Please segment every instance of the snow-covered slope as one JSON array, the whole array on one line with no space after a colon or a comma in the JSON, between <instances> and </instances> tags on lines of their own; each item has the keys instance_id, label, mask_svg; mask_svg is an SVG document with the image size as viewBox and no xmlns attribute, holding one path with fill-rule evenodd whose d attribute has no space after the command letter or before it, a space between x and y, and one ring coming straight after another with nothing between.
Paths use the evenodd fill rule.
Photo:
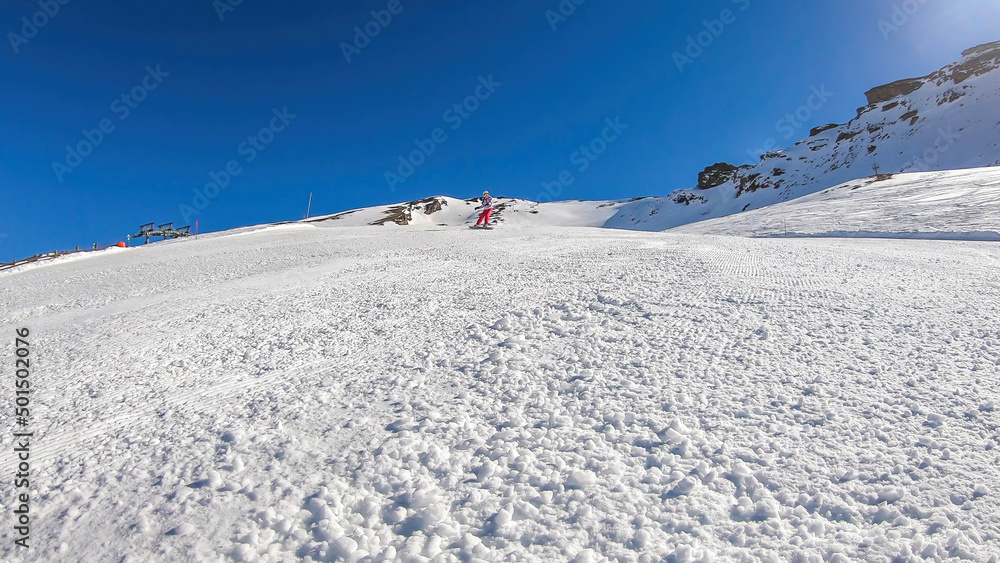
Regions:
<instances>
[{"instance_id":1,"label":"snow-covered slope","mask_svg":"<svg viewBox=\"0 0 1000 563\"><path fill-rule=\"evenodd\" d=\"M723 163L710 167L699 178L699 189L678 190L664 198L646 199L623 207L605 226L646 230L662 230L694 222L759 208L806 195L873 174L877 164L881 173L933 171L1000 165L1000 41L967 50L959 61L923 78L899 81L867 92L868 105L858 110L858 116L846 124L814 129L810 137L792 147L764 154L759 164L736 167Z\"/></svg>"},{"instance_id":2,"label":"snow-covered slope","mask_svg":"<svg viewBox=\"0 0 1000 563\"><path fill-rule=\"evenodd\" d=\"M1000 166L963 170L885 175L854 180L820 192L758 209L675 227L672 231L680 233L749 236L805 236L939 239L1000 241ZM364 209L312 219L307 223L325 227L352 227L402 224L412 229L468 225L476 222L478 201L438 196L419 201ZM655 213L661 210L659 198L645 198L627 201L574 201L538 203L517 199L497 198L496 220L506 228L522 226L551 227L604 227L610 218L624 209L644 205Z\"/></svg>"},{"instance_id":3,"label":"snow-covered slope","mask_svg":"<svg viewBox=\"0 0 1000 563\"><path fill-rule=\"evenodd\" d=\"M379 206L349 211L311 219L307 222L330 227L352 227L382 225L428 226L449 226L474 225L480 213L476 209L481 203L480 199L463 200L444 196L437 196L426 199L391 205ZM497 223L509 226L537 226L602 227L622 206L638 200L606 201L566 201L539 203L521 199L498 197L494 200L495 211L492 217Z\"/></svg>"},{"instance_id":4,"label":"snow-covered slope","mask_svg":"<svg viewBox=\"0 0 1000 563\"><path fill-rule=\"evenodd\" d=\"M815 194L756 210L678 227L672 232L746 236L807 236L909 238L1000 241L1000 167L926 173L914 173L853 181Z\"/></svg>"},{"instance_id":5,"label":"snow-covered slope","mask_svg":"<svg viewBox=\"0 0 1000 563\"><path fill-rule=\"evenodd\" d=\"M568 228L514 227L475 233L463 227L327 228L318 223L267 227L93 255L0 274L0 322L12 345L15 326L31 329L31 551L12 545L12 502L2 504L2 561L845 561L998 560L1000 541L1000 416L995 408L1000 386L1000 262L994 244L972 242L760 239ZM17 462L12 408L0 409L0 497L12 500Z\"/></svg>"}]
</instances>

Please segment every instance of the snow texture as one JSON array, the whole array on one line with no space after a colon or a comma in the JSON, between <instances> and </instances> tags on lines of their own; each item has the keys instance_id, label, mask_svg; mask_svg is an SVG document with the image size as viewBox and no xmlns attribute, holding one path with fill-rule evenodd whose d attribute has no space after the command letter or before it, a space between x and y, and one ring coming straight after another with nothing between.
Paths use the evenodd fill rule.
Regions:
<instances>
[{"instance_id":1,"label":"snow texture","mask_svg":"<svg viewBox=\"0 0 1000 563\"><path fill-rule=\"evenodd\" d=\"M508 226L487 232L435 226L337 228L325 221L239 231L91 255L0 273L0 326L32 328L35 355L34 546L29 554L0 543L4 561L887 561L1000 560L1000 418L995 410L1000 364L1000 258L994 243L970 242L743 238L570 228ZM11 435L0 434L0 472L14 474ZM0 427L12 428L11 412L2 409ZM0 494L10 499L13 482L3 479Z\"/></svg>"}]
</instances>

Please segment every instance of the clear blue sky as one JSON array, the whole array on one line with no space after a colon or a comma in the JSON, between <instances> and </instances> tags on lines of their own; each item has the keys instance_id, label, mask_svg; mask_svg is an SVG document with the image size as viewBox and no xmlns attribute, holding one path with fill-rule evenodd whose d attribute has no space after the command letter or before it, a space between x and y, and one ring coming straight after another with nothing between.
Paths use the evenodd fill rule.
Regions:
<instances>
[{"instance_id":1,"label":"clear blue sky","mask_svg":"<svg viewBox=\"0 0 1000 563\"><path fill-rule=\"evenodd\" d=\"M956 59L963 49L1000 38L1000 0L819 0L808 2L733 0L690 2L586 0L562 22L545 15L559 10L560 0L473 2L454 0L401 0L390 23L369 25L379 34L347 61L342 47L390 1L338 2L247 0L218 16L225 0L172 1L48 0L52 17L39 15L39 1L17 0L0 6L2 88L0 92L0 261L44 251L115 242L147 221L185 223L181 206L199 203L194 196L233 160L240 173L195 216L203 232L303 217L310 192L314 192L313 215L440 194L471 198L487 187L495 194L535 199L565 169L576 179L561 192L561 199L603 199L662 194L695 184L697 171L717 161L744 162L771 137L782 147L807 134L810 126L852 119L868 88L898 79L924 75ZM390 188L384 175L439 128L446 137L406 181ZM584 172L574 151L603 133L606 119L617 117L628 126ZM807 103L813 86L833 94L788 140L777 121ZM732 12L702 53L679 71L674 56L727 9ZM476 93L480 76L501 84L477 90L485 98L467 118L444 112ZM919 8L896 30L880 30L879 20L891 21L894 5ZM109 131L90 153L85 133L103 126ZM281 131L265 131L263 151L243 142L271 124ZM65 148L80 145L88 155L77 160ZM285 109L296 117L279 120L272 111ZM24 30L23 17L45 25Z\"/></svg>"}]
</instances>

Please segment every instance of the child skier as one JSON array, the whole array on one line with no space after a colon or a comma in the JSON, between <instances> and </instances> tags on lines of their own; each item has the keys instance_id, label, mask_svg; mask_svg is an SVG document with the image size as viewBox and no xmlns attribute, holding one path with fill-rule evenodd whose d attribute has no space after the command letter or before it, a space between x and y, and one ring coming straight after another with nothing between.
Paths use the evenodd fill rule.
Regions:
<instances>
[{"instance_id":1,"label":"child skier","mask_svg":"<svg viewBox=\"0 0 1000 563\"><path fill-rule=\"evenodd\" d=\"M476 228L480 226L485 227L489 226L490 217L493 211L493 200L488 191L484 191L482 205L476 210L483 210L476 224Z\"/></svg>"}]
</instances>

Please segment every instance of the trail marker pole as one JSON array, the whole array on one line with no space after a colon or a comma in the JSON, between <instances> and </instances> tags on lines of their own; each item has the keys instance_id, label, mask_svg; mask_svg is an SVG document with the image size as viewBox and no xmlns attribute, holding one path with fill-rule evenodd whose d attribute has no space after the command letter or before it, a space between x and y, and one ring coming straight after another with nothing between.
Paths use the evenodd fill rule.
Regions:
<instances>
[{"instance_id":1,"label":"trail marker pole","mask_svg":"<svg viewBox=\"0 0 1000 563\"><path fill-rule=\"evenodd\" d=\"M311 204L313 197L313 193L311 192L309 197L309 201L306 214L305 219L308 219L310 215L311 211Z\"/></svg>"}]
</instances>

